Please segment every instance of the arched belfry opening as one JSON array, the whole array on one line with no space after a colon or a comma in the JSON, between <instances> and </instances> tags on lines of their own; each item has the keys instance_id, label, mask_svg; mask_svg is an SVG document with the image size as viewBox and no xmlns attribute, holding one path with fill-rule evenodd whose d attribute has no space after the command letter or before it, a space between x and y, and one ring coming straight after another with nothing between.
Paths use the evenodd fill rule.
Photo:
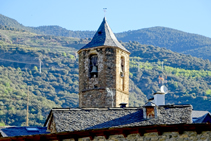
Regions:
<instances>
[{"instance_id":1,"label":"arched belfry opening","mask_svg":"<svg viewBox=\"0 0 211 141\"><path fill-rule=\"evenodd\" d=\"M99 28L90 42L78 51L79 57L79 107L95 108L100 107L119 107L119 103L127 103L129 106L129 58L130 52L123 46L119 43L109 26L105 18L104 18ZM112 95L108 93L107 88L112 91Z\"/></svg>"},{"instance_id":2,"label":"arched belfry opening","mask_svg":"<svg viewBox=\"0 0 211 141\"><path fill-rule=\"evenodd\" d=\"M97 78L98 76L98 58L97 54L91 54L89 58L89 78Z\"/></svg>"}]
</instances>

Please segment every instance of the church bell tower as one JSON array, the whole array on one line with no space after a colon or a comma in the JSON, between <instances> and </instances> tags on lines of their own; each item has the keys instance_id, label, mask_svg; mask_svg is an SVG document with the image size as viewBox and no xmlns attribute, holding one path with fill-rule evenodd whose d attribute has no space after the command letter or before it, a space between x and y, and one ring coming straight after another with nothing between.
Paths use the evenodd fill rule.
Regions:
<instances>
[{"instance_id":1,"label":"church bell tower","mask_svg":"<svg viewBox=\"0 0 211 141\"><path fill-rule=\"evenodd\" d=\"M95 34L92 40L78 51L79 57L79 107L83 108L84 107L90 108L105 107L119 107L119 103L127 103L129 106L129 58L130 52L124 47L119 43L109 26L105 18L104 18L99 28Z\"/></svg>"}]
</instances>

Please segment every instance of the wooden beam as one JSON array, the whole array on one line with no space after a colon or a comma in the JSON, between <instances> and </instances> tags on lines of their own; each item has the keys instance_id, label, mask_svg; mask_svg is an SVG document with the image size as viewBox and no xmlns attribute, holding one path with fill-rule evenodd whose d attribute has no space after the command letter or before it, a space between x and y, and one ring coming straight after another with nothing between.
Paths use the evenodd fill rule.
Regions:
<instances>
[{"instance_id":1,"label":"wooden beam","mask_svg":"<svg viewBox=\"0 0 211 141\"><path fill-rule=\"evenodd\" d=\"M90 140L94 140L95 134L91 132L89 136L90 138Z\"/></svg>"},{"instance_id":2,"label":"wooden beam","mask_svg":"<svg viewBox=\"0 0 211 141\"><path fill-rule=\"evenodd\" d=\"M125 138L130 134L130 131L124 130L123 129L122 133Z\"/></svg>"},{"instance_id":3,"label":"wooden beam","mask_svg":"<svg viewBox=\"0 0 211 141\"><path fill-rule=\"evenodd\" d=\"M109 135L110 136L109 132L105 132L107 131L103 132L103 137L104 135L105 139L109 139Z\"/></svg>"},{"instance_id":4,"label":"wooden beam","mask_svg":"<svg viewBox=\"0 0 211 141\"><path fill-rule=\"evenodd\" d=\"M144 136L145 132L146 131L142 129L138 129L138 132L140 136Z\"/></svg>"}]
</instances>

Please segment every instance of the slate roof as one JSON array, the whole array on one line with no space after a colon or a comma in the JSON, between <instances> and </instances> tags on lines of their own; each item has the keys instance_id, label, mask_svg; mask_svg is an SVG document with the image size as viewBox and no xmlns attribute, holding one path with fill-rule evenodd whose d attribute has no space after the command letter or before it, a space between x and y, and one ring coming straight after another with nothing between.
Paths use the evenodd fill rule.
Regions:
<instances>
[{"instance_id":1,"label":"slate roof","mask_svg":"<svg viewBox=\"0 0 211 141\"><path fill-rule=\"evenodd\" d=\"M193 123L206 123L207 122L211 123L211 115L208 113L207 113L201 117L195 118L193 118Z\"/></svg>"},{"instance_id":2,"label":"slate roof","mask_svg":"<svg viewBox=\"0 0 211 141\"><path fill-rule=\"evenodd\" d=\"M192 117L195 118L201 117L210 112L208 111L201 111L193 110L192 113Z\"/></svg>"},{"instance_id":3,"label":"slate roof","mask_svg":"<svg viewBox=\"0 0 211 141\"><path fill-rule=\"evenodd\" d=\"M97 129L119 127L117 128L125 127L142 126L151 125L158 124L156 125L163 124L170 124L187 123L191 123L191 118L192 106L187 105L189 106L169 107L160 107L160 114L159 118L145 119L143 117L143 109L141 108L87 108L79 109L81 108L61 109L52 109L44 126L48 126L49 122L53 118L56 128L57 132L70 131L76 131L93 129Z\"/></svg>"},{"instance_id":4,"label":"slate roof","mask_svg":"<svg viewBox=\"0 0 211 141\"><path fill-rule=\"evenodd\" d=\"M18 136L33 135L40 134L44 134L51 133L46 131L48 129L45 127L30 127L22 126L20 127L10 127L2 128L1 127L0 132L3 137L6 137Z\"/></svg>"},{"instance_id":5,"label":"slate roof","mask_svg":"<svg viewBox=\"0 0 211 141\"><path fill-rule=\"evenodd\" d=\"M107 22L105 16L100 26L94 36L92 40L86 45L79 50L84 49L91 48L101 46L108 46L117 47L130 53L127 49L120 44L112 31Z\"/></svg>"}]
</instances>

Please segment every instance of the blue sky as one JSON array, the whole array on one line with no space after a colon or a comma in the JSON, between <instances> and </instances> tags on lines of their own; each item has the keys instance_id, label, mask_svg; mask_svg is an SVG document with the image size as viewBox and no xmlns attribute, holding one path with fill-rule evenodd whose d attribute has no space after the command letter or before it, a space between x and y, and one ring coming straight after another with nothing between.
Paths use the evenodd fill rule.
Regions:
<instances>
[{"instance_id":1,"label":"blue sky","mask_svg":"<svg viewBox=\"0 0 211 141\"><path fill-rule=\"evenodd\" d=\"M168 27L180 30L191 33L195 33L209 37L211 37L211 0L129 0L62 0L2 0L0 4L0 13L11 18L15 19L22 24L26 26L58 25L64 28L71 30L97 30L104 16L103 8L107 8L106 17L109 24L114 33L151 27L157 26L161 26Z\"/></svg>"}]
</instances>

